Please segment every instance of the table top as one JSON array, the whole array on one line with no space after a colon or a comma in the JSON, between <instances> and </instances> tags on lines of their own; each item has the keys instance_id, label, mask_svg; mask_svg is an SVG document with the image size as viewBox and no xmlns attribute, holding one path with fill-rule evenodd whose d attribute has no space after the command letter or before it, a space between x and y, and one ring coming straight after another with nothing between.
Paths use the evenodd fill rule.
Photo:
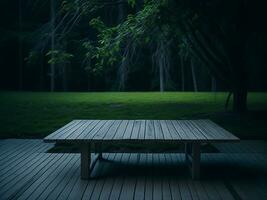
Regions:
<instances>
[{"instance_id":1,"label":"table top","mask_svg":"<svg viewBox=\"0 0 267 200\"><path fill-rule=\"evenodd\" d=\"M238 141L240 139L210 120L74 120L44 138L44 142L84 142L125 141L134 142L151 141L158 141L162 142L165 141L182 142L180 141L189 142L215 142Z\"/></svg>"}]
</instances>

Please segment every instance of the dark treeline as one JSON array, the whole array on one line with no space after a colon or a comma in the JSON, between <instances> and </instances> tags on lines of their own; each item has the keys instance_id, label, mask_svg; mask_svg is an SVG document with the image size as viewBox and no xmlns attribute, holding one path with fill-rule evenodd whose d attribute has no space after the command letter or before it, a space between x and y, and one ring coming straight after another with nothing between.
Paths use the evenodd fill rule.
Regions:
<instances>
[{"instance_id":1,"label":"dark treeline","mask_svg":"<svg viewBox=\"0 0 267 200\"><path fill-rule=\"evenodd\" d=\"M51 18L52 14L51 9L51 0L43 1L1 0L0 4L1 12L1 16L0 31L1 35L0 42L0 64L1 68L0 77L0 90L14 90L49 91L51 88L51 67L49 63L49 57L47 53L51 48L51 37L45 37L51 33ZM89 25L90 20L87 16L83 16L72 28L70 32L59 42L57 41L58 35L55 36L55 43L56 49L60 49L71 57L68 61L59 64L55 64L54 83L54 91L115 91L120 89L119 82L118 70L116 66L107 68L107 70L100 72L89 71L85 62L86 49L84 49L82 44L86 38L96 38L96 32ZM170 50L170 69L164 90L179 91L222 91L227 89L219 80L214 78L202 64L198 62L193 62L189 59L183 60ZM130 69L123 91L160 91L160 72L152 67L151 54L147 48L140 48L139 61L135 63L135 67ZM267 72L266 61L267 50L266 49L266 38L262 38L257 35L251 35L248 44L247 64L254 67L249 68L248 89L251 91L267 91L267 81L266 76ZM100 10L98 14L105 23L109 25L113 25L120 22L131 12L136 12L126 4L121 5L111 4ZM54 8L56 15L60 13L61 5L59 1L54 1L57 2ZM58 18L55 18L55 24L59 23Z\"/></svg>"}]
</instances>

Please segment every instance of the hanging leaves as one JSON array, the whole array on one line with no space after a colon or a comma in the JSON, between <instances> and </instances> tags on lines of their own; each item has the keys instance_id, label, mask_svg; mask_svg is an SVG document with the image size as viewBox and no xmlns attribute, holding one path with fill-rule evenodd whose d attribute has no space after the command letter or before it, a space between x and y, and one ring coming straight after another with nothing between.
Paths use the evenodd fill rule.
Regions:
<instances>
[{"instance_id":1,"label":"hanging leaves","mask_svg":"<svg viewBox=\"0 0 267 200\"><path fill-rule=\"evenodd\" d=\"M49 64L59 64L66 63L70 62L70 60L73 56L74 55L64 52L66 51L56 50L51 50L45 55L49 58L48 63Z\"/></svg>"}]
</instances>

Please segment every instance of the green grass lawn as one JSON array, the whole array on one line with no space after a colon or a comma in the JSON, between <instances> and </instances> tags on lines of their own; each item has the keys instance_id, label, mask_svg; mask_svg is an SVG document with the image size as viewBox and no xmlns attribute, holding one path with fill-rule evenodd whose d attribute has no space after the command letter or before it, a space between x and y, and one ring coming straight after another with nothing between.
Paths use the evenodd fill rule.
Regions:
<instances>
[{"instance_id":1,"label":"green grass lawn","mask_svg":"<svg viewBox=\"0 0 267 200\"><path fill-rule=\"evenodd\" d=\"M41 92L37 93L31 92L0 92L0 138L42 138L67 123L73 119L187 119L210 118L230 131L244 139L250 138L261 139L267 138L267 93L250 93L248 99L248 105L250 112L242 116L236 115L230 112L225 112L224 105L227 93L214 93L168 92L164 93L150 92L115 93L117 92L93 93L49 93Z\"/></svg>"}]
</instances>

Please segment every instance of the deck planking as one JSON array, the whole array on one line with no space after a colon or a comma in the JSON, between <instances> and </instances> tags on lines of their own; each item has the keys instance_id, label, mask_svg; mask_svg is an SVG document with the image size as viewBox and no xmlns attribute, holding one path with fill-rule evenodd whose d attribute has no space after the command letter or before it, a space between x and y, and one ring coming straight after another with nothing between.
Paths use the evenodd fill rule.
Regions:
<instances>
[{"instance_id":1,"label":"deck planking","mask_svg":"<svg viewBox=\"0 0 267 200\"><path fill-rule=\"evenodd\" d=\"M104 160L97 163L92 173L93 179L88 181L80 180L79 175L79 154L44 153L54 145L44 143L40 140L2 140L0 144L0 148L11 146L18 150L17 156L11 147L8 151L0 151L0 156L6 155L0 166L0 199L173 199L244 199L266 199L267 195L267 161L265 149L266 142L262 141L245 141L240 143L238 149L236 146L232 148L227 145L218 144L219 153L206 153L202 155L203 164L202 167L204 179L200 181L192 181L186 167L183 154L175 153L158 154L144 153L103 153ZM133 124L132 133L141 128L140 123ZM211 172L215 169L221 173ZM251 148L255 150L249 154ZM5 165L6 160L10 165Z\"/></svg>"}]
</instances>

